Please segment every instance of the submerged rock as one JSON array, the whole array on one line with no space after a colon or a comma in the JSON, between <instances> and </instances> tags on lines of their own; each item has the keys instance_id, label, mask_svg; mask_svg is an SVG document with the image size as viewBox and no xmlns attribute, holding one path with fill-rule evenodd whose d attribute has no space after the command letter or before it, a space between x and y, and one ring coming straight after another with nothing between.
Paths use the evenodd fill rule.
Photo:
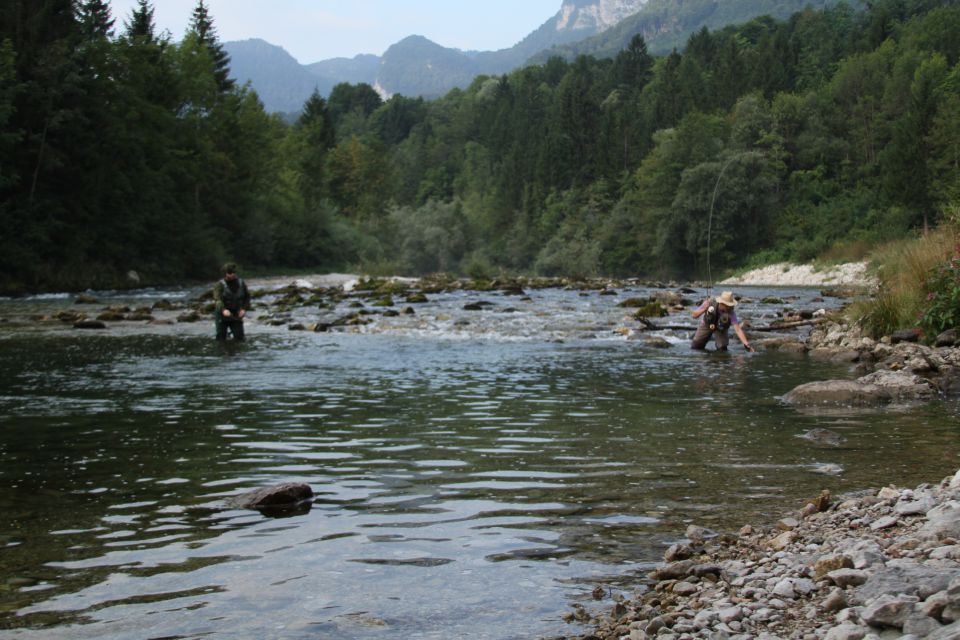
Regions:
<instances>
[{"instance_id":1,"label":"submerged rock","mask_svg":"<svg viewBox=\"0 0 960 640\"><path fill-rule=\"evenodd\" d=\"M819 444L834 446L838 446L846 442L846 438L835 432L824 428L816 428L810 430L805 433L798 436L797 437Z\"/></svg>"},{"instance_id":2,"label":"submerged rock","mask_svg":"<svg viewBox=\"0 0 960 640\"><path fill-rule=\"evenodd\" d=\"M73 323L73 327L77 329L91 329L98 330L107 328L106 324L100 320L79 320Z\"/></svg>"},{"instance_id":3,"label":"submerged rock","mask_svg":"<svg viewBox=\"0 0 960 640\"><path fill-rule=\"evenodd\" d=\"M264 488L230 498L227 502L227 506L234 508L258 510L269 516L293 515L308 512L314 493L311 487L304 483L284 483Z\"/></svg>"}]
</instances>

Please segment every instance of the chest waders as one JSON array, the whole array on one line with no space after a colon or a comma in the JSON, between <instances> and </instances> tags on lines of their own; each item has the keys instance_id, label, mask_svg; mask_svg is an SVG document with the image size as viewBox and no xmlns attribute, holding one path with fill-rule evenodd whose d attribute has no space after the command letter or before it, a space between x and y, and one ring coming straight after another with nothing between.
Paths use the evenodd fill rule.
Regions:
<instances>
[{"instance_id":1,"label":"chest waders","mask_svg":"<svg viewBox=\"0 0 960 640\"><path fill-rule=\"evenodd\" d=\"M704 315L704 322L711 331L716 331L727 332L731 325L730 311L720 311L719 304L715 302L709 307Z\"/></svg>"},{"instance_id":2,"label":"chest waders","mask_svg":"<svg viewBox=\"0 0 960 640\"><path fill-rule=\"evenodd\" d=\"M221 281L222 286L221 299L224 308L230 311L232 317L224 317L220 310L215 315L216 340L221 341L226 340L228 329L235 340L240 341L245 340L244 323L242 318L237 317L246 297L246 286L242 279L237 278L235 288L231 288L226 280Z\"/></svg>"},{"instance_id":3,"label":"chest waders","mask_svg":"<svg viewBox=\"0 0 960 640\"><path fill-rule=\"evenodd\" d=\"M703 321L699 324L691 345L695 349L704 349L711 336L715 337L716 348L720 351L726 351L729 343L729 337L728 332L732 322L730 311L721 311L717 302L713 300L703 316Z\"/></svg>"}]
</instances>

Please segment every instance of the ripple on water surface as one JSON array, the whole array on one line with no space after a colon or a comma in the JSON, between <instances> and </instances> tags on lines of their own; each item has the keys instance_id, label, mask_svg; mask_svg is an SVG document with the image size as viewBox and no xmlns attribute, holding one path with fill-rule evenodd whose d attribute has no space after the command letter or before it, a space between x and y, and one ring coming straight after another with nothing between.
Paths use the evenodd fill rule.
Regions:
<instances>
[{"instance_id":1,"label":"ripple on water surface","mask_svg":"<svg viewBox=\"0 0 960 640\"><path fill-rule=\"evenodd\" d=\"M533 306L514 313L464 312L462 297L440 298L420 315L447 313L452 319L440 329L393 324L360 335L261 333L237 350L219 350L204 334L93 337L4 333L1 353L0 501L8 522L0 524L0 633L26 638L218 637L483 638L531 637L572 633L560 619L570 602L586 599L597 582L618 586L659 558L690 522L721 529L780 515L783 508L828 488L836 492L893 480L908 486L956 470L958 431L950 406L936 404L894 414L813 416L793 412L775 399L800 381L850 375L843 367L775 353L725 356L646 348L611 331L625 316L612 297L536 291ZM226 507L227 498L282 480L308 482L317 496L304 510L281 519ZM847 439L841 447L826 447L795 437L815 427L829 428Z\"/></svg>"}]
</instances>

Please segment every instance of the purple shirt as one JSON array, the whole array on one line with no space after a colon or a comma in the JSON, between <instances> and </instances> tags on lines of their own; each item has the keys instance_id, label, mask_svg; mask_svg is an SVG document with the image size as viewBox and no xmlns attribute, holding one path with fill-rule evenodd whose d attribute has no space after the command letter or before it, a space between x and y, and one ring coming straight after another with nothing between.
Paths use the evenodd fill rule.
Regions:
<instances>
[{"instance_id":1,"label":"purple shirt","mask_svg":"<svg viewBox=\"0 0 960 640\"><path fill-rule=\"evenodd\" d=\"M729 314L731 325L739 325L740 322L736 315L734 308L730 307ZM698 308L697 311L701 311L705 312L711 303L718 305L715 300L711 299L703 302ZM705 323L705 318L702 314L700 317L700 323L701 325Z\"/></svg>"}]
</instances>

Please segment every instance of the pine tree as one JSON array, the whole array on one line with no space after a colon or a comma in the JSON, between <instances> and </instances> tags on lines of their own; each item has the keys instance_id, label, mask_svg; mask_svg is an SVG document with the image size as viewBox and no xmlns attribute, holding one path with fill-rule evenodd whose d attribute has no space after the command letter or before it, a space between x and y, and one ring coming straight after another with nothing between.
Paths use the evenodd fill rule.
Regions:
<instances>
[{"instance_id":1,"label":"pine tree","mask_svg":"<svg viewBox=\"0 0 960 640\"><path fill-rule=\"evenodd\" d=\"M114 24L109 5L102 0L86 0L78 6L78 19L83 37L88 41L110 38Z\"/></svg>"},{"instance_id":2,"label":"pine tree","mask_svg":"<svg viewBox=\"0 0 960 640\"><path fill-rule=\"evenodd\" d=\"M235 81L229 77L230 71L229 67L230 59L219 40L209 11L203 0L198 0L198 4L193 11L190 28L197 36L202 45L208 49L214 66L214 71L219 89L223 95L234 89Z\"/></svg>"},{"instance_id":3,"label":"pine tree","mask_svg":"<svg viewBox=\"0 0 960 640\"><path fill-rule=\"evenodd\" d=\"M140 38L147 42L152 42L156 40L154 17L154 9L148 0L139 0L138 6L132 12L129 20L125 22L125 36L130 39Z\"/></svg>"}]
</instances>

